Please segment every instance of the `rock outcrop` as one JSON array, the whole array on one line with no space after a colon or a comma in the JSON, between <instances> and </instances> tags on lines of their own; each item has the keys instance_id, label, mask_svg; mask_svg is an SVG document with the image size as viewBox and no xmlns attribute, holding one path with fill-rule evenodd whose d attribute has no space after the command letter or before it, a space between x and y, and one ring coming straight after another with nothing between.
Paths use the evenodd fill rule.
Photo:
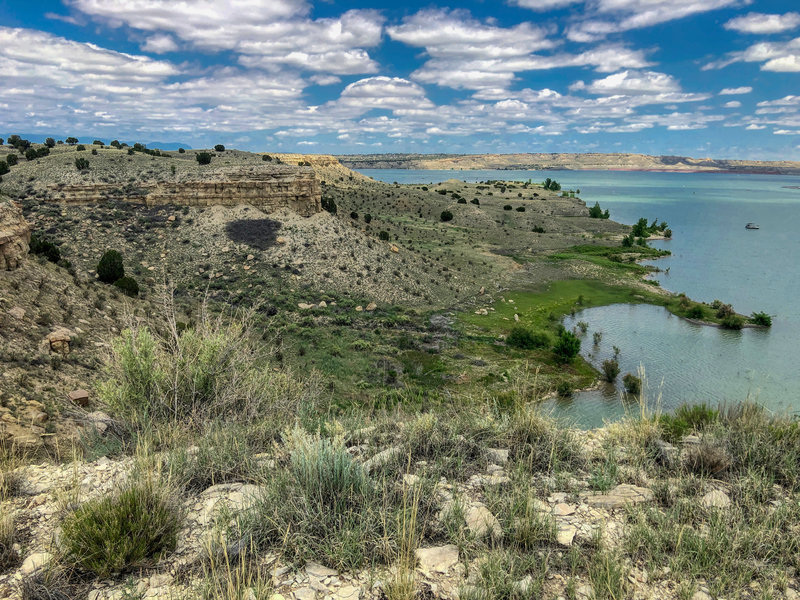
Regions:
<instances>
[{"instance_id":1,"label":"rock outcrop","mask_svg":"<svg viewBox=\"0 0 800 600\"><path fill-rule=\"evenodd\" d=\"M136 202L151 206L159 205L210 206L216 205L229 206L248 204L268 213L283 210L290 210L306 217L321 211L321 187L314 170L308 167L294 167L286 165L242 168L222 168L210 171L201 178L188 177L172 181L145 182L125 185L100 183L68 185L57 184L49 187L54 200L70 204L98 203L112 201Z\"/></svg>"},{"instance_id":2,"label":"rock outcrop","mask_svg":"<svg viewBox=\"0 0 800 600\"><path fill-rule=\"evenodd\" d=\"M30 228L23 216L20 208L14 203L4 199L0 199L0 271L7 270L13 270L19 267L29 252Z\"/></svg>"}]
</instances>

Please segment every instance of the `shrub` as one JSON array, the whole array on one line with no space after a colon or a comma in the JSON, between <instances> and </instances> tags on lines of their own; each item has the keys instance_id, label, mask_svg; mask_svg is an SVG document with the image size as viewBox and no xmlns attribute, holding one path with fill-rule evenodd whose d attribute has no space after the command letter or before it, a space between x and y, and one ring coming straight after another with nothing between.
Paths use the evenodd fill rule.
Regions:
<instances>
[{"instance_id":1,"label":"shrub","mask_svg":"<svg viewBox=\"0 0 800 600\"><path fill-rule=\"evenodd\" d=\"M576 335L569 331L564 330L560 334L553 348L553 351L558 361L565 363L569 362L577 356L580 350L581 343L579 338Z\"/></svg>"},{"instance_id":2,"label":"shrub","mask_svg":"<svg viewBox=\"0 0 800 600\"><path fill-rule=\"evenodd\" d=\"M113 285L123 291L127 295L131 297L136 297L139 293L139 288L138 284L135 279L129 276L123 276L114 282Z\"/></svg>"},{"instance_id":3,"label":"shrub","mask_svg":"<svg viewBox=\"0 0 800 600\"><path fill-rule=\"evenodd\" d=\"M452 220L453 216L452 212L448 210L445 210L441 212L440 216L440 220L443 222L447 222Z\"/></svg>"},{"instance_id":4,"label":"shrub","mask_svg":"<svg viewBox=\"0 0 800 600\"><path fill-rule=\"evenodd\" d=\"M44 143L48 148L52 148L56 146L55 140L51 137L47 137Z\"/></svg>"},{"instance_id":5,"label":"shrub","mask_svg":"<svg viewBox=\"0 0 800 600\"><path fill-rule=\"evenodd\" d=\"M64 519L62 526L61 544L66 558L75 566L104 578L114 573L142 567L152 564L164 553L174 549L181 524L181 515L173 500L170 492L151 480L131 484L112 495L85 502Z\"/></svg>"},{"instance_id":6,"label":"shrub","mask_svg":"<svg viewBox=\"0 0 800 600\"><path fill-rule=\"evenodd\" d=\"M470 202L472 204L476 205L480 205L480 203L478 199L477 198L473 198Z\"/></svg>"},{"instance_id":7,"label":"shrub","mask_svg":"<svg viewBox=\"0 0 800 600\"><path fill-rule=\"evenodd\" d=\"M100 260L97 267L97 274L101 282L112 284L125 276L122 256L117 250L107 250L103 255Z\"/></svg>"},{"instance_id":8,"label":"shrub","mask_svg":"<svg viewBox=\"0 0 800 600\"><path fill-rule=\"evenodd\" d=\"M4 175L10 172L10 169L7 162L3 160L4 161L0 161L0 176Z\"/></svg>"},{"instance_id":9,"label":"shrub","mask_svg":"<svg viewBox=\"0 0 800 600\"><path fill-rule=\"evenodd\" d=\"M322 208L331 214L337 214L337 206L333 198L323 196L321 202Z\"/></svg>"},{"instance_id":10,"label":"shrub","mask_svg":"<svg viewBox=\"0 0 800 600\"><path fill-rule=\"evenodd\" d=\"M605 360L602 364L602 368L604 376L607 382L613 383L618 375L620 371L620 369L618 361L614 359L609 360Z\"/></svg>"},{"instance_id":11,"label":"shrub","mask_svg":"<svg viewBox=\"0 0 800 600\"><path fill-rule=\"evenodd\" d=\"M522 349L530 349L543 348L550 345L550 338L544 333L538 332L534 332L524 327L518 326L513 328L507 337L506 342L509 346Z\"/></svg>"},{"instance_id":12,"label":"shrub","mask_svg":"<svg viewBox=\"0 0 800 600\"><path fill-rule=\"evenodd\" d=\"M699 444L690 446L686 451L684 457L684 466L687 471L696 475L718 477L727 471L731 465L731 460L725 449L719 445L712 442L703 441Z\"/></svg>"},{"instance_id":13,"label":"shrub","mask_svg":"<svg viewBox=\"0 0 800 600\"><path fill-rule=\"evenodd\" d=\"M85 151L86 149L86 148L83 144L76 146L76 151Z\"/></svg>"},{"instance_id":14,"label":"shrub","mask_svg":"<svg viewBox=\"0 0 800 600\"><path fill-rule=\"evenodd\" d=\"M719 417L719 411L704 404L697 405L681 405L673 414L662 414L659 418L663 438L670 442L677 442L686 434L693 431L704 431L712 424L718 421Z\"/></svg>"},{"instance_id":15,"label":"shrub","mask_svg":"<svg viewBox=\"0 0 800 600\"><path fill-rule=\"evenodd\" d=\"M6 159L8 166L15 166L18 162L18 155L12 153L7 156Z\"/></svg>"},{"instance_id":16,"label":"shrub","mask_svg":"<svg viewBox=\"0 0 800 600\"><path fill-rule=\"evenodd\" d=\"M672 238L673 233L671 229L670 228L666 228L663 232L664 237L668 239Z\"/></svg>"},{"instance_id":17,"label":"shrub","mask_svg":"<svg viewBox=\"0 0 800 600\"><path fill-rule=\"evenodd\" d=\"M35 159L39 157L39 155L36 149L32 148L28 148L25 152L25 158L29 161L35 160Z\"/></svg>"},{"instance_id":18,"label":"shrub","mask_svg":"<svg viewBox=\"0 0 800 600\"><path fill-rule=\"evenodd\" d=\"M364 222L368 224L370 223L372 219L372 215L368 213L367 212L364 216Z\"/></svg>"},{"instance_id":19,"label":"shrub","mask_svg":"<svg viewBox=\"0 0 800 600\"><path fill-rule=\"evenodd\" d=\"M726 317L735 315L734 311L731 304L720 303L716 308L717 310L716 314L717 318L722 319Z\"/></svg>"},{"instance_id":20,"label":"shrub","mask_svg":"<svg viewBox=\"0 0 800 600\"><path fill-rule=\"evenodd\" d=\"M214 150L217 152L224 152L225 150L225 146L221 144L218 144L214 146Z\"/></svg>"},{"instance_id":21,"label":"shrub","mask_svg":"<svg viewBox=\"0 0 800 600\"><path fill-rule=\"evenodd\" d=\"M59 249L56 245L48 240L42 238L36 234L32 234L30 241L30 252L38 255L42 255L49 261L57 264L61 257Z\"/></svg>"},{"instance_id":22,"label":"shrub","mask_svg":"<svg viewBox=\"0 0 800 600\"><path fill-rule=\"evenodd\" d=\"M98 152L96 148L94 148L91 150L91 154L94 155L98 155Z\"/></svg>"},{"instance_id":23,"label":"shrub","mask_svg":"<svg viewBox=\"0 0 800 600\"><path fill-rule=\"evenodd\" d=\"M287 562L298 565L313 560L338 570L352 571L378 560L387 561L392 555L392 545L387 543L387 527L393 526L392 519L385 519L383 494L361 464L351 457L341 442L309 435L295 428L289 435L290 459L288 471L275 473L253 509L243 517L243 538L252 540L256 547L279 551Z\"/></svg>"},{"instance_id":24,"label":"shrub","mask_svg":"<svg viewBox=\"0 0 800 600\"><path fill-rule=\"evenodd\" d=\"M549 473L561 470L573 471L586 465L582 445L571 429L563 427L553 419L544 415L535 408L527 407L516 412L512 417L508 427L509 445L512 457L533 473L543 472Z\"/></svg>"},{"instance_id":25,"label":"shrub","mask_svg":"<svg viewBox=\"0 0 800 600\"><path fill-rule=\"evenodd\" d=\"M15 548L16 538L16 531L13 516L4 512L0 514L0 572L5 572L18 564L20 557Z\"/></svg>"},{"instance_id":26,"label":"shrub","mask_svg":"<svg viewBox=\"0 0 800 600\"><path fill-rule=\"evenodd\" d=\"M388 231L382 230L379 234L379 239L383 241L389 241L390 239L390 235Z\"/></svg>"},{"instance_id":27,"label":"shrub","mask_svg":"<svg viewBox=\"0 0 800 600\"><path fill-rule=\"evenodd\" d=\"M180 147L179 149L178 147L178 153L180 154L184 154L186 152L184 148Z\"/></svg>"},{"instance_id":28,"label":"shrub","mask_svg":"<svg viewBox=\"0 0 800 600\"><path fill-rule=\"evenodd\" d=\"M744 324L744 319L734 314L723 317L721 321L721 326L726 329L735 330L741 330Z\"/></svg>"},{"instance_id":29,"label":"shrub","mask_svg":"<svg viewBox=\"0 0 800 600\"><path fill-rule=\"evenodd\" d=\"M503 210L508 211L510 211L514 208L509 204L507 204L503 206Z\"/></svg>"},{"instance_id":30,"label":"shrub","mask_svg":"<svg viewBox=\"0 0 800 600\"><path fill-rule=\"evenodd\" d=\"M79 141L77 138L73 137L67 137L65 140L65 142L69 145L74 145L78 143Z\"/></svg>"},{"instance_id":31,"label":"shrub","mask_svg":"<svg viewBox=\"0 0 800 600\"><path fill-rule=\"evenodd\" d=\"M81 171L88 170L90 165L88 159L81 157L75 159L75 165L77 170Z\"/></svg>"},{"instance_id":32,"label":"shrub","mask_svg":"<svg viewBox=\"0 0 800 600\"><path fill-rule=\"evenodd\" d=\"M525 206L520 206L515 210L518 212L525 212L526 209Z\"/></svg>"},{"instance_id":33,"label":"shrub","mask_svg":"<svg viewBox=\"0 0 800 600\"><path fill-rule=\"evenodd\" d=\"M359 216L359 214L355 211L351 211L350 216L350 218L354 220L358 220Z\"/></svg>"},{"instance_id":34,"label":"shrub","mask_svg":"<svg viewBox=\"0 0 800 600\"><path fill-rule=\"evenodd\" d=\"M768 314L764 312L753 312L751 316L751 320L754 324L765 327L771 327L772 323L772 317ZM2 170L0 167L0 174L2 174Z\"/></svg>"},{"instance_id":35,"label":"shrub","mask_svg":"<svg viewBox=\"0 0 800 600\"><path fill-rule=\"evenodd\" d=\"M467 202L467 200L465 198L461 197L462 198L458 198L457 203L460 204L466 204Z\"/></svg>"},{"instance_id":36,"label":"shrub","mask_svg":"<svg viewBox=\"0 0 800 600\"><path fill-rule=\"evenodd\" d=\"M641 379L631 373L626 373L623 377L623 384L627 393L634 395L641 393Z\"/></svg>"},{"instance_id":37,"label":"shrub","mask_svg":"<svg viewBox=\"0 0 800 600\"><path fill-rule=\"evenodd\" d=\"M196 158L197 162L201 165L206 165L210 164L212 157L210 153L206 152L200 152L196 154Z\"/></svg>"},{"instance_id":38,"label":"shrub","mask_svg":"<svg viewBox=\"0 0 800 600\"><path fill-rule=\"evenodd\" d=\"M688 318L699 319L704 319L704 312L701 305L697 304L688 309L687 314Z\"/></svg>"}]
</instances>

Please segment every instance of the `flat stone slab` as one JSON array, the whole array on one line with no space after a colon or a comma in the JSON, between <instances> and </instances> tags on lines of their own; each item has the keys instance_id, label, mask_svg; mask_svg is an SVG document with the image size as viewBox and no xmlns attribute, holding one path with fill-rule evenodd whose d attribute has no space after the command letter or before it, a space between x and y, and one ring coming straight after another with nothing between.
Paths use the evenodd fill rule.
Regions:
<instances>
[{"instance_id":1,"label":"flat stone slab","mask_svg":"<svg viewBox=\"0 0 800 600\"><path fill-rule=\"evenodd\" d=\"M416 556L422 571L427 572L433 572L446 573L458 564L459 557L458 552L458 547L454 545L447 545L443 546L426 548L420 548L415 551Z\"/></svg>"},{"instance_id":2,"label":"flat stone slab","mask_svg":"<svg viewBox=\"0 0 800 600\"><path fill-rule=\"evenodd\" d=\"M621 508L628 504L635 504L653 500L653 493L650 489L629 484L620 484L605 494L589 496L586 499L587 504L592 507L608 509L616 509Z\"/></svg>"}]
</instances>

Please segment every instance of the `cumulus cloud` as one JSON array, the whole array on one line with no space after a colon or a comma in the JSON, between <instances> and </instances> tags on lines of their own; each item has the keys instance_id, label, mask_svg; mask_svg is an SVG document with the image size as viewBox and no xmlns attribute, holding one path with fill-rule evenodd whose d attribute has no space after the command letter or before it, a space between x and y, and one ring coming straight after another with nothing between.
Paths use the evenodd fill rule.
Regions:
<instances>
[{"instance_id":1,"label":"cumulus cloud","mask_svg":"<svg viewBox=\"0 0 800 600\"><path fill-rule=\"evenodd\" d=\"M738 0L591 0L587 4L586 17L568 28L566 32L569 39L578 42L595 42L613 33L646 27L737 4Z\"/></svg>"},{"instance_id":2,"label":"cumulus cloud","mask_svg":"<svg viewBox=\"0 0 800 600\"><path fill-rule=\"evenodd\" d=\"M800 13L793 12L782 14L774 14L752 13L734 18L725 23L724 28L750 34L771 34L778 33L794 29L800 26Z\"/></svg>"},{"instance_id":3,"label":"cumulus cloud","mask_svg":"<svg viewBox=\"0 0 800 600\"><path fill-rule=\"evenodd\" d=\"M738 62L761 62L761 70L779 72L800 72L800 37L784 42L762 42L754 44L742 51L730 53L723 59L711 62L703 66L702 70L720 69Z\"/></svg>"},{"instance_id":4,"label":"cumulus cloud","mask_svg":"<svg viewBox=\"0 0 800 600\"><path fill-rule=\"evenodd\" d=\"M563 8L584 1L582 0L510 0L510 4L540 12Z\"/></svg>"},{"instance_id":5,"label":"cumulus cloud","mask_svg":"<svg viewBox=\"0 0 800 600\"><path fill-rule=\"evenodd\" d=\"M740 86L742 87L729 88L725 88L720 91L718 95L739 95L748 94L752 92L753 88L750 86Z\"/></svg>"},{"instance_id":6,"label":"cumulus cloud","mask_svg":"<svg viewBox=\"0 0 800 600\"><path fill-rule=\"evenodd\" d=\"M366 50L380 43L384 19L377 10L350 10L335 18L310 19L310 5L303 0L228 0L224 2L213 0L174 1L170 0L66 0L72 7L112 27L127 26L135 30L156 32L162 36L169 34L198 49L211 52L229 50L245 55L239 60L244 66L277 70L282 64L315 71L348 74L372 73L378 69Z\"/></svg>"},{"instance_id":7,"label":"cumulus cloud","mask_svg":"<svg viewBox=\"0 0 800 600\"><path fill-rule=\"evenodd\" d=\"M178 45L172 37L172 36L165 34L156 34L147 38L141 48L143 51L157 54L162 54L178 50Z\"/></svg>"},{"instance_id":8,"label":"cumulus cloud","mask_svg":"<svg viewBox=\"0 0 800 600\"><path fill-rule=\"evenodd\" d=\"M723 104L724 109L725 108L738 108L742 106L741 102L737 101L730 101Z\"/></svg>"},{"instance_id":9,"label":"cumulus cloud","mask_svg":"<svg viewBox=\"0 0 800 600\"><path fill-rule=\"evenodd\" d=\"M640 72L625 70L594 81L588 85L581 82L573 85L573 89L584 89L592 94L605 95L643 95L672 93L680 91L680 86L676 80L668 74L651 71Z\"/></svg>"}]
</instances>

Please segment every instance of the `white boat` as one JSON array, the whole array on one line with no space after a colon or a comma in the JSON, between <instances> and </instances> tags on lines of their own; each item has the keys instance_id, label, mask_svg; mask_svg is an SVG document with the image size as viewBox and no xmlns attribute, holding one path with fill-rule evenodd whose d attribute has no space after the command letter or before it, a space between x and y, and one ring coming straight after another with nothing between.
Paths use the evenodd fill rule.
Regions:
<instances>
[{"instance_id":1,"label":"white boat","mask_svg":"<svg viewBox=\"0 0 800 600\"><path fill-rule=\"evenodd\" d=\"M755 230L756 230L760 229L758 225L754 223L750 222L752 223L747 223L745 227L746 229Z\"/></svg>"}]
</instances>

